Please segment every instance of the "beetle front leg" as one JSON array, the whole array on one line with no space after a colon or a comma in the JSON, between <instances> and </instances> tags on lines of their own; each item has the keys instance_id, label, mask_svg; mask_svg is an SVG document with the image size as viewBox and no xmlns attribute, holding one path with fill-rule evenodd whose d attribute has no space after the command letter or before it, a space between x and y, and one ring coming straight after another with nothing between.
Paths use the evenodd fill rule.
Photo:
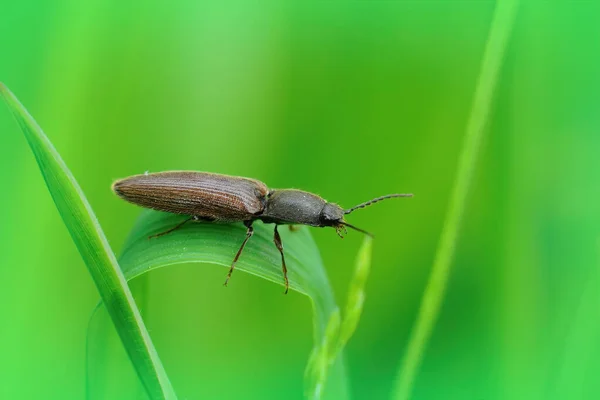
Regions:
<instances>
[{"instance_id":1,"label":"beetle front leg","mask_svg":"<svg viewBox=\"0 0 600 400\"><path fill-rule=\"evenodd\" d=\"M283 248L280 236L278 232L278 227L279 226L275 225L274 234L274 242L276 246L281 254L282 264L282 268L285 286L285 290L284 294L287 294L289 289L289 283L287 275L287 270L284 255Z\"/></svg>"},{"instance_id":2,"label":"beetle front leg","mask_svg":"<svg viewBox=\"0 0 600 400\"><path fill-rule=\"evenodd\" d=\"M253 234L254 232L252 225L252 221L248 221L250 222L244 222L248 229L247 230L246 237L243 242L234 259L227 275L227 277L224 283L224 286L227 286L229 280L231 276L237 262L247 242Z\"/></svg>"}]
</instances>

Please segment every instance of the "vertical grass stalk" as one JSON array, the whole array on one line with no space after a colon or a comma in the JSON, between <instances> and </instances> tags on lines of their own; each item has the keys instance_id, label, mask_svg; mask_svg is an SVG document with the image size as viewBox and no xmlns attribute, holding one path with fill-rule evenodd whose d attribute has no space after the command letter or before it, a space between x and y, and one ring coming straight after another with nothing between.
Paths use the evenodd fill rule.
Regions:
<instances>
[{"instance_id":1,"label":"vertical grass stalk","mask_svg":"<svg viewBox=\"0 0 600 400\"><path fill-rule=\"evenodd\" d=\"M393 399L406 400L410 398L415 378L428 342L436 322L445 293L452 260L453 258L470 185L485 127L490 112L493 95L507 42L509 38L518 2L517 0L501 0L497 2L485 49L463 145L459 159L457 174L453 188L443 228L430 275L421 303L416 322L411 334L406 352L396 378Z\"/></svg>"},{"instance_id":2,"label":"vertical grass stalk","mask_svg":"<svg viewBox=\"0 0 600 400\"><path fill-rule=\"evenodd\" d=\"M94 281L102 299L105 304L121 340L150 399L176 399L175 393L157 354L123 274L94 213L82 190L58 153L31 115L6 86L0 83L0 95L4 98L22 130L35 156L42 174L58 210Z\"/></svg>"}]
</instances>

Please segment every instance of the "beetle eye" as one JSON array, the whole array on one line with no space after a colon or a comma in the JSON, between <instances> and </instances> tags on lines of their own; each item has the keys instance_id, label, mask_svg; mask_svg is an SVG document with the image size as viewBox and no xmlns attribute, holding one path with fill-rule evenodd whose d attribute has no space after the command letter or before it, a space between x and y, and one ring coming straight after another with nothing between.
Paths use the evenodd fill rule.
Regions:
<instances>
[{"instance_id":1,"label":"beetle eye","mask_svg":"<svg viewBox=\"0 0 600 400\"><path fill-rule=\"evenodd\" d=\"M320 213L319 219L320 219L322 223L326 224L330 222L331 222L330 216L324 211Z\"/></svg>"}]
</instances>

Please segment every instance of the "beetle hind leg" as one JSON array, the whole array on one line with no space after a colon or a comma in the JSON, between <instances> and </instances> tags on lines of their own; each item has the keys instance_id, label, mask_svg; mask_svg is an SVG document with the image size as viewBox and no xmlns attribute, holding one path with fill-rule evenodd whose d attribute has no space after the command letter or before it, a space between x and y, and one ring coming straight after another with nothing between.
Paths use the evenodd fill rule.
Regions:
<instances>
[{"instance_id":1,"label":"beetle hind leg","mask_svg":"<svg viewBox=\"0 0 600 400\"><path fill-rule=\"evenodd\" d=\"M281 255L283 276L284 278L285 290L284 294L287 294L289 289L289 283L287 273L287 269L284 256L283 247L280 236L278 232L278 227L279 226L275 225L274 234L274 242Z\"/></svg>"},{"instance_id":2,"label":"beetle hind leg","mask_svg":"<svg viewBox=\"0 0 600 400\"><path fill-rule=\"evenodd\" d=\"M236 264L246 244L254 232L252 225L252 221L248 222L244 222L248 229L247 230L246 237L242 243L242 244L235 256L224 283L224 286L227 286L229 279L230 279Z\"/></svg>"},{"instance_id":3,"label":"beetle hind leg","mask_svg":"<svg viewBox=\"0 0 600 400\"><path fill-rule=\"evenodd\" d=\"M198 217L194 216L193 216L184 220L175 226L165 231L152 235L148 237L150 239L160 237L170 233L180 228L188 222L192 220L198 220Z\"/></svg>"}]
</instances>

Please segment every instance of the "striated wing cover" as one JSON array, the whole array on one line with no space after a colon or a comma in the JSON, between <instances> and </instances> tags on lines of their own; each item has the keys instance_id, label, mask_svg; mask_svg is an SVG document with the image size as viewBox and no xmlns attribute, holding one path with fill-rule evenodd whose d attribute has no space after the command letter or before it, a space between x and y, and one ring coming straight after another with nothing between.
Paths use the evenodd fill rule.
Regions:
<instances>
[{"instance_id":1,"label":"striated wing cover","mask_svg":"<svg viewBox=\"0 0 600 400\"><path fill-rule=\"evenodd\" d=\"M138 175L123 179L114 183L113 188L116 194L127 201L147 208L174 213L198 216L219 221L242 221L262 213L268 192L267 186L263 183L253 179L201 172L183 171L171 171L150 174Z\"/></svg>"}]
</instances>

